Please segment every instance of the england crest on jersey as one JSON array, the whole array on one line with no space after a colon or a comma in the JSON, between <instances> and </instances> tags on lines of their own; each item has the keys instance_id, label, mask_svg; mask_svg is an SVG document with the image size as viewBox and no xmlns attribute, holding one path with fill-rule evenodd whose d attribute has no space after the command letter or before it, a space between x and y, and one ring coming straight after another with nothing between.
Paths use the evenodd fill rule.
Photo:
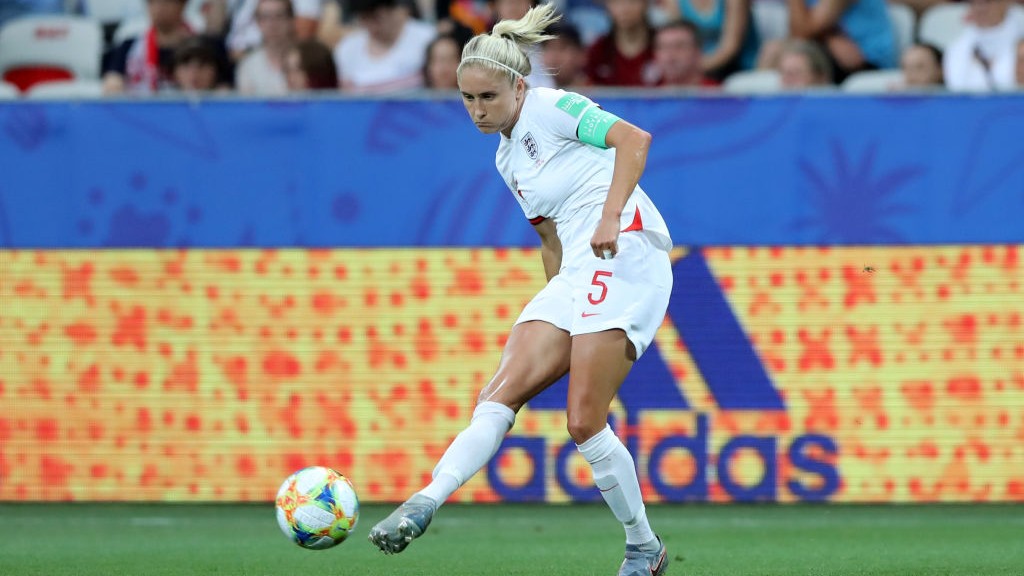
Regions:
<instances>
[{"instance_id":1,"label":"england crest on jersey","mask_svg":"<svg viewBox=\"0 0 1024 576\"><path fill-rule=\"evenodd\" d=\"M536 160L539 156L539 147L531 132L528 132L521 140L521 142L528 155L531 160Z\"/></svg>"}]
</instances>

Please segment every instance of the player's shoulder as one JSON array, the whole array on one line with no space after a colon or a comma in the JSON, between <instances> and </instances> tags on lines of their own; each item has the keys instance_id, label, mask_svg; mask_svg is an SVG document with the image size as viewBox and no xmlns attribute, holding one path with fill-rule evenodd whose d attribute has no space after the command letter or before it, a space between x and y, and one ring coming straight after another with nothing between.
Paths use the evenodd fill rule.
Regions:
<instances>
[{"instance_id":1,"label":"player's shoulder","mask_svg":"<svg viewBox=\"0 0 1024 576\"><path fill-rule=\"evenodd\" d=\"M542 87L530 89L531 94L536 102L538 109L550 114L556 113L561 114L567 114L577 118L582 111L593 103L589 98L580 94L559 89Z\"/></svg>"}]
</instances>

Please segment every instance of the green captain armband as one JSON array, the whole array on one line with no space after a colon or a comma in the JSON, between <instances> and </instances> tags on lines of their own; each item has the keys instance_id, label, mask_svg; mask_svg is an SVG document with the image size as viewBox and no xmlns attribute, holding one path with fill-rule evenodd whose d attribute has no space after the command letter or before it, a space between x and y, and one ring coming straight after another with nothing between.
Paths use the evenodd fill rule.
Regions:
<instances>
[{"instance_id":1,"label":"green captain armband","mask_svg":"<svg viewBox=\"0 0 1024 576\"><path fill-rule=\"evenodd\" d=\"M595 105L587 109L580 120L577 130L578 137L581 141L603 149L608 148L605 140L608 132L613 124L621 119L613 114L612 114L601 109Z\"/></svg>"}]
</instances>

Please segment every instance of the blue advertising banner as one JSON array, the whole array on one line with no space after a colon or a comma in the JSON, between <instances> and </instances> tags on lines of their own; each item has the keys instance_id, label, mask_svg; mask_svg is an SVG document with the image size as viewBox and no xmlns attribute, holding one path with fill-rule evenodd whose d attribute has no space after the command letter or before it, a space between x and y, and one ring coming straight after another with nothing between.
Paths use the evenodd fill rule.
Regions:
<instances>
[{"instance_id":1,"label":"blue advertising banner","mask_svg":"<svg viewBox=\"0 0 1024 576\"><path fill-rule=\"evenodd\" d=\"M535 236L492 165L498 137L478 134L457 100L329 100L297 101L191 101L39 103L0 103L0 246L20 248L97 247L224 247L515 246L536 244ZM647 98L606 95L595 97L606 109L650 131L655 138L642 184L664 212L677 245L830 245L1024 242L1024 99L1018 96L881 97Z\"/></svg>"}]
</instances>

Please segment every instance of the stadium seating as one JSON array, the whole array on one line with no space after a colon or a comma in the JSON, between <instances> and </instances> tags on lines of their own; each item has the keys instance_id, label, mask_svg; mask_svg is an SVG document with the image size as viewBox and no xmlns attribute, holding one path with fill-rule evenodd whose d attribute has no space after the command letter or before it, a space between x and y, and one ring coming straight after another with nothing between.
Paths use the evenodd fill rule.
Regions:
<instances>
[{"instance_id":1,"label":"stadium seating","mask_svg":"<svg viewBox=\"0 0 1024 576\"><path fill-rule=\"evenodd\" d=\"M759 94L774 93L781 90L781 78L778 72L774 70L750 70L737 72L726 78L723 84L723 90L728 93L737 94Z\"/></svg>"},{"instance_id":2,"label":"stadium seating","mask_svg":"<svg viewBox=\"0 0 1024 576\"><path fill-rule=\"evenodd\" d=\"M895 36L898 54L902 54L904 50L914 42L915 36L916 16L914 12L911 8L904 4L888 3L887 8L888 12Z\"/></svg>"},{"instance_id":3,"label":"stadium seating","mask_svg":"<svg viewBox=\"0 0 1024 576\"><path fill-rule=\"evenodd\" d=\"M769 40L786 38L788 34L788 10L783 2L776 0L756 0L752 5L752 17L759 36L762 42Z\"/></svg>"},{"instance_id":4,"label":"stadium seating","mask_svg":"<svg viewBox=\"0 0 1024 576\"><path fill-rule=\"evenodd\" d=\"M930 7L921 16L918 26L918 38L921 42L932 44L942 50L946 49L959 35L963 29L967 7L967 3L945 3Z\"/></svg>"},{"instance_id":5,"label":"stadium seating","mask_svg":"<svg viewBox=\"0 0 1024 576\"><path fill-rule=\"evenodd\" d=\"M0 81L0 100L5 100L14 99L19 97L19 92L18 88L14 85L6 82Z\"/></svg>"},{"instance_id":6,"label":"stadium seating","mask_svg":"<svg viewBox=\"0 0 1024 576\"><path fill-rule=\"evenodd\" d=\"M847 77L841 86L842 91L850 93L883 93L892 91L898 88L903 84L904 80L902 71L897 69L890 69L886 70L875 70L858 72Z\"/></svg>"},{"instance_id":7,"label":"stadium seating","mask_svg":"<svg viewBox=\"0 0 1024 576\"><path fill-rule=\"evenodd\" d=\"M98 79L103 44L100 26L97 20L74 16L56 15L25 17L10 21L0 31L0 75L2 79L17 86L23 92L36 83L57 80L82 79Z\"/></svg>"},{"instance_id":8,"label":"stadium seating","mask_svg":"<svg viewBox=\"0 0 1024 576\"><path fill-rule=\"evenodd\" d=\"M102 82L98 80L72 80L68 81L55 81L38 84L30 88L26 95L30 99L42 100L69 99L94 99L103 97Z\"/></svg>"}]
</instances>

